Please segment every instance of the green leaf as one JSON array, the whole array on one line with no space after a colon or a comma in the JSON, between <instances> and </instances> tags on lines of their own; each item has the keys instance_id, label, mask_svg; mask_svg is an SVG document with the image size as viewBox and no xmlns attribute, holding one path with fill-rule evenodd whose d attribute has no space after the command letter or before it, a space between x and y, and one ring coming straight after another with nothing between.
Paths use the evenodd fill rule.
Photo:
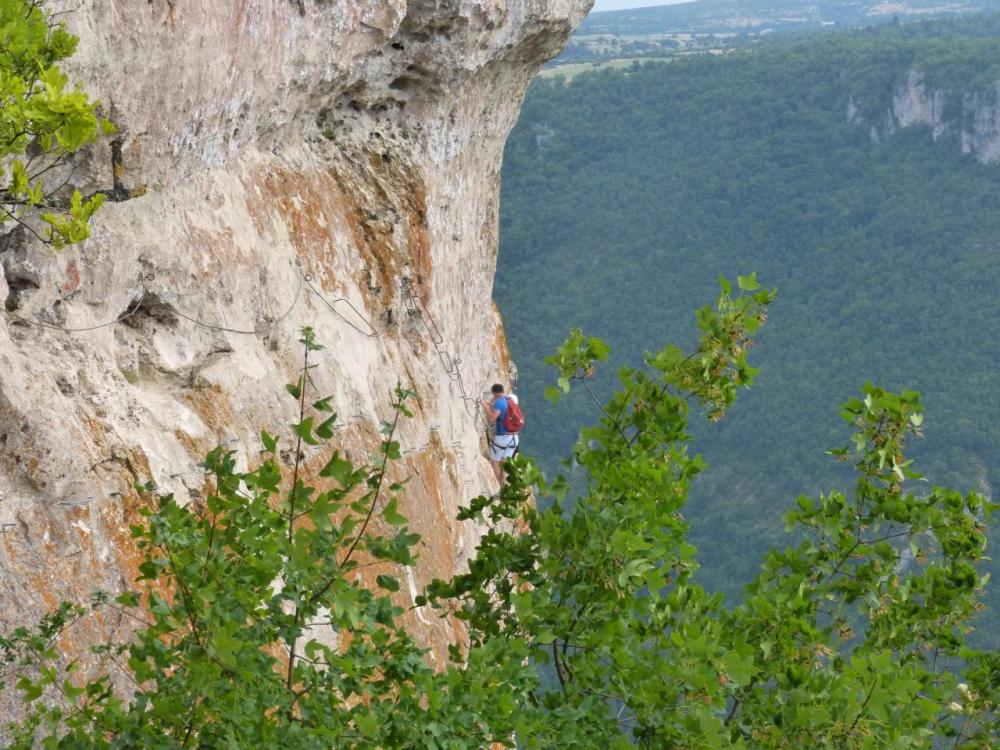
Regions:
<instances>
[{"instance_id":1,"label":"green leaf","mask_svg":"<svg viewBox=\"0 0 1000 750\"><path fill-rule=\"evenodd\" d=\"M340 457L339 451L335 451L325 466L320 470L319 475L323 477L333 478L339 482L342 486L346 486L351 483L351 476L354 469L353 464L349 461Z\"/></svg>"},{"instance_id":2,"label":"green leaf","mask_svg":"<svg viewBox=\"0 0 1000 750\"><path fill-rule=\"evenodd\" d=\"M379 724L378 718L374 715L366 711L362 712L359 711L354 717L355 724L359 732L365 737L373 738L377 736L378 732Z\"/></svg>"},{"instance_id":3,"label":"green leaf","mask_svg":"<svg viewBox=\"0 0 1000 750\"><path fill-rule=\"evenodd\" d=\"M31 703L42 695L43 689L39 683L30 679L26 676L21 676L16 683L16 687L23 692L22 700L26 703Z\"/></svg>"},{"instance_id":4,"label":"green leaf","mask_svg":"<svg viewBox=\"0 0 1000 750\"><path fill-rule=\"evenodd\" d=\"M138 607L140 604L139 598L137 593L132 591L126 591L119 595L113 600L117 603L127 607Z\"/></svg>"},{"instance_id":5,"label":"green leaf","mask_svg":"<svg viewBox=\"0 0 1000 750\"><path fill-rule=\"evenodd\" d=\"M315 427L315 434L320 438L327 440L331 439L333 437L334 429L333 429L337 418L337 414L333 414L327 419Z\"/></svg>"},{"instance_id":6,"label":"green leaf","mask_svg":"<svg viewBox=\"0 0 1000 750\"><path fill-rule=\"evenodd\" d=\"M606 342L599 338L595 337L590 337L588 341L588 353L590 357L602 361L606 361L611 351L611 347Z\"/></svg>"},{"instance_id":7,"label":"green leaf","mask_svg":"<svg viewBox=\"0 0 1000 750\"><path fill-rule=\"evenodd\" d=\"M262 429L260 434L261 440L265 450L269 453L273 454L276 452L277 444L277 438L270 435L267 431Z\"/></svg>"},{"instance_id":8,"label":"green leaf","mask_svg":"<svg viewBox=\"0 0 1000 750\"><path fill-rule=\"evenodd\" d=\"M313 416L308 416L300 423L291 424L292 432L304 442L310 445L320 445L319 441L313 435Z\"/></svg>"},{"instance_id":9,"label":"green leaf","mask_svg":"<svg viewBox=\"0 0 1000 750\"><path fill-rule=\"evenodd\" d=\"M388 440L382 442L382 448L389 460L399 460L401 457L401 450L399 442L394 440Z\"/></svg>"},{"instance_id":10,"label":"green leaf","mask_svg":"<svg viewBox=\"0 0 1000 750\"><path fill-rule=\"evenodd\" d=\"M386 505L382 513L382 517L385 522L393 526L403 526L409 521L398 512L398 501L394 496Z\"/></svg>"},{"instance_id":11,"label":"green leaf","mask_svg":"<svg viewBox=\"0 0 1000 750\"><path fill-rule=\"evenodd\" d=\"M313 408L319 411L330 413L334 410L333 409L331 403L332 399L332 395L327 397L313 403Z\"/></svg>"}]
</instances>

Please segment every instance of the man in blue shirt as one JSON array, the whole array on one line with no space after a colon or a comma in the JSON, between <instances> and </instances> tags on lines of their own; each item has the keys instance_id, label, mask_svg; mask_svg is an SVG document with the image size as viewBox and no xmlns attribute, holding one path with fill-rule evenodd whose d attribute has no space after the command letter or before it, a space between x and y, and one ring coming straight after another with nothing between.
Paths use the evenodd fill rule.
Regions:
<instances>
[{"instance_id":1,"label":"man in blue shirt","mask_svg":"<svg viewBox=\"0 0 1000 750\"><path fill-rule=\"evenodd\" d=\"M508 398L504 393L504 387L500 384L495 384L491 387L492 401L483 400L480 402L484 410L487 420L494 428L494 434L489 438L491 464L501 487L505 484L505 479L500 462L513 456L518 446L518 435L506 432L503 425L508 409Z\"/></svg>"}]
</instances>

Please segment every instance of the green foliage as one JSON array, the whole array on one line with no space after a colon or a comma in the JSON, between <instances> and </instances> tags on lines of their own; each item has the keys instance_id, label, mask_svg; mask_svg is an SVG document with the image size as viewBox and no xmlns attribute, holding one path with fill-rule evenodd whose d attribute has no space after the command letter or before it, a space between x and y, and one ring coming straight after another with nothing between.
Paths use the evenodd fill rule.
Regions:
<instances>
[{"instance_id":1,"label":"green foliage","mask_svg":"<svg viewBox=\"0 0 1000 750\"><path fill-rule=\"evenodd\" d=\"M750 333L758 328L774 292L762 290L732 298L726 280L717 306L699 311L700 344L687 354L671 346L645 356L645 369L621 368L618 389L605 404L593 399L601 414L599 425L583 429L572 457L587 473L583 490L570 506L564 502L565 477L547 483L534 466L519 459L508 464L509 484L497 499L477 505L479 516L520 519L530 526L527 535L494 531L485 536L468 574L430 586L429 598L469 622L474 647L499 639L524 644L533 664L553 669L555 682L520 709L519 746L527 748L726 748L930 748L945 738L953 748L989 748L998 740L996 655L969 649L964 640L985 583L974 567L983 559L986 520L996 507L979 496L937 488L918 494L904 490L905 482L918 480L904 454L906 438L923 423L919 395L865 387L863 397L846 403L843 413L855 432L851 446L836 455L856 462L857 478L853 496L835 491L816 500L804 498L786 520L802 539L797 546L771 553L742 605L730 610L695 582L695 548L687 542L688 525L681 513L691 481L705 466L686 449L689 403L719 414L732 403L733 387L754 379L744 360ZM555 358L560 378L586 386L590 366L608 355L604 343L574 332ZM535 482L547 507L539 512L511 501L516 489ZM757 288L751 276L741 286Z\"/></svg>"},{"instance_id":2,"label":"green foliage","mask_svg":"<svg viewBox=\"0 0 1000 750\"><path fill-rule=\"evenodd\" d=\"M937 428L909 448L936 483L988 491L1000 485L1000 407L994 383L1000 348L994 312L1000 281L995 251L1000 244L1000 168L962 154L953 130L935 143L927 128L900 129L883 143L872 142L870 131L912 64L922 67L930 85L943 85L954 103L1000 75L1000 14L984 17L806 37L763 44L750 52L645 64L635 71L583 74L570 81L535 80L507 145L502 180L500 251L495 292L520 374L519 394L532 422L522 441L550 474L588 420L591 401L584 391L564 395L555 409L544 398L549 379L541 362L574 326L616 343L615 352L588 382L601 399L610 395L618 365L640 363L649 341L668 336L688 346L695 337L687 312L709 296L713 277L750 267L781 288L784 304L776 308L757 366L769 372L752 399L739 403L724 423L692 425L714 470L692 489L692 539L703 552L699 582L737 599L769 546L782 543L780 517L792 498L847 479L847 467L824 460L822 452L839 441L833 407L869 377L890 388L919 389ZM859 126L847 120L850 101L880 115ZM986 624L976 634L1000 644L1000 628ZM979 102L995 102L991 85L979 93Z\"/></svg>"},{"instance_id":3,"label":"green foliage","mask_svg":"<svg viewBox=\"0 0 1000 750\"><path fill-rule=\"evenodd\" d=\"M930 735L952 738L956 747L988 747L996 741L995 697L970 709L968 684L941 664L963 664L975 670L995 659L992 654L972 651L964 643L970 620L978 610L982 580L974 565L984 558L986 520L998 507L973 491L967 495L934 486L919 493L904 490L906 480L919 479L904 456L906 437L917 432L924 418L918 393L904 391L899 396L866 384L862 398L846 402L842 416L856 430L851 445L832 453L845 460L853 458L858 475L853 497L836 491L815 499L801 497L785 518L789 527L802 530L804 538L795 548L771 552L759 578L749 587L745 603L732 612L732 623L758 651L756 663L762 675L777 674L772 685L755 676L736 697L742 723L773 720L778 733L793 744L813 742L852 747L930 747ZM814 723L795 727L794 714L812 717Z\"/></svg>"},{"instance_id":4,"label":"green foliage","mask_svg":"<svg viewBox=\"0 0 1000 750\"><path fill-rule=\"evenodd\" d=\"M93 748L129 747L434 748L482 747L497 738L490 718L497 713L504 738L511 732L502 722L515 701L519 676L495 667L494 646L438 673L430 668L425 652L401 626L403 610L391 596L400 590L398 571L415 562L414 549L419 540L397 508L404 482L390 479L391 463L398 456L397 427L414 392L397 386L378 455L370 464L357 466L335 449L317 471L322 487L302 481L303 443L326 444L322 427L309 428L311 414L294 426L295 456L290 479L277 450L277 438L262 432L264 460L252 471L238 471L233 453L220 447L207 454L203 467L213 487L203 507L181 506L170 495L151 498L132 534L143 555L137 590L95 599L94 609L115 608L141 624L130 642L96 647L129 675L135 693L127 698L114 691L109 674L88 680L63 667L53 646L54 636L85 612L65 605L34 632L19 630L0 643L4 661L18 669L17 687L30 713L17 729L12 747ZM310 355L320 349L310 329L303 331L304 371L311 370ZM292 387L301 413L308 412L308 378ZM332 414L330 398L312 405L322 415ZM494 683L502 681L506 693L497 694ZM361 571L376 583L367 586Z\"/></svg>"},{"instance_id":5,"label":"green foliage","mask_svg":"<svg viewBox=\"0 0 1000 750\"><path fill-rule=\"evenodd\" d=\"M593 365L609 356L607 344L576 331L554 357L560 379L589 393L599 421L583 431L571 458L586 471L582 491L569 503L565 476L546 481L534 463L519 456L505 463L508 481L497 496L475 498L459 516L486 526L468 572L433 582L413 604L465 622L469 639L450 646L450 662L433 671L425 652L401 626L397 567L413 564L417 538L397 509L403 482L388 479L398 425L414 393L397 386L378 455L370 465L356 466L334 448L313 486L299 480L307 408L308 377L293 386L300 414L290 483L271 434L262 433L264 460L251 471L237 471L233 453L216 447L202 464L214 487L203 508L180 507L170 496L155 497L131 531L143 554L137 591L95 596L90 609L115 608L141 623L129 642L94 647L129 674L134 690L120 695L107 674L88 679L60 660L54 642L89 610L65 604L33 630L21 629L0 640L4 683L13 677L29 714L9 730L14 748L217 748L504 748L592 750L639 748L933 748L942 740L961 750L994 746L1000 736L1000 656L970 649L965 641L985 580L976 570L985 550L985 523L996 507L979 496L933 487L915 494L907 483L920 481L905 453L907 439L923 426L920 396L914 392L891 393L869 385L843 408L854 439L834 457L856 464L855 491L802 499L785 520L799 535L797 546L772 551L742 605L730 610L695 582L696 553L683 512L690 484L706 465L688 450L688 417L691 407L721 416L755 377L746 353L774 295L752 276L741 278L737 294L725 278L716 305L698 311L699 343L687 354L671 345L645 355L643 368L621 367L615 394L602 403L587 384ZM319 347L305 330L303 373ZM332 413L329 398L313 404L321 414ZM538 511L531 490L550 502Z\"/></svg>"},{"instance_id":6,"label":"green foliage","mask_svg":"<svg viewBox=\"0 0 1000 750\"><path fill-rule=\"evenodd\" d=\"M0 0L0 163L0 222L15 221L22 223L34 211L45 209L40 218L46 226L44 239L58 248L85 239L89 233L88 221L102 203L105 196L98 194L85 200L77 190L67 199L57 196L58 188L48 190L45 183L66 169L72 154L95 140L100 132L113 133L113 125L95 115L97 105L80 88L68 88L69 81L56 64L75 53L77 39L67 32L63 23L57 23L40 7L42 3L29 0Z\"/></svg>"}]
</instances>

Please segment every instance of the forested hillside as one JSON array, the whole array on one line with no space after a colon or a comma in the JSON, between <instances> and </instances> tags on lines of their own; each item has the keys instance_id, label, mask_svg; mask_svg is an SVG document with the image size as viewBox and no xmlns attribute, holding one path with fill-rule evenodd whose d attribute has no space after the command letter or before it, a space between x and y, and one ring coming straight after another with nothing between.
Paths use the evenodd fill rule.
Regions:
<instances>
[{"instance_id":1,"label":"forested hillside","mask_svg":"<svg viewBox=\"0 0 1000 750\"><path fill-rule=\"evenodd\" d=\"M702 579L735 595L754 573L759 550L783 541L780 517L800 492L816 493L844 477L825 451L847 441L836 408L868 379L894 390L905 386L923 392L927 411L926 437L913 450L931 482L994 489L1000 484L1000 341L996 321L1000 295L1000 165L980 164L947 135L934 142L928 128L901 129L881 144L848 117L849 101L861 102L876 116L912 68L924 71L929 84L950 91L951 112L964 92L990 88L1000 77L1000 39L983 31L997 28L1000 16L970 22L976 33L962 34L958 25L899 27L798 39L722 56L704 56L535 82L507 147L503 177L500 260L495 293L521 374L520 388L529 422L524 448L544 460L566 452L591 404L581 398L560 405L558 415L541 397L554 378L542 361L575 325L615 344L614 362L638 363L643 352L667 338L687 345L696 333L689 310L712 294L718 275L755 272L780 294L754 357L762 370L755 387L722 423L699 427L697 444L710 465L686 509L703 564ZM607 389L614 365L597 374L596 386Z\"/></svg>"}]
</instances>

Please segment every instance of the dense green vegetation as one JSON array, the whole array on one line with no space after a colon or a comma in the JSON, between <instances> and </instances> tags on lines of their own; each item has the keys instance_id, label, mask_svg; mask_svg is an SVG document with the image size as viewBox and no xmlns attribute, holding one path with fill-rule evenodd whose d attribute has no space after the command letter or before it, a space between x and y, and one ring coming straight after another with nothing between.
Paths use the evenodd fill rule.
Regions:
<instances>
[{"instance_id":1,"label":"dense green vegetation","mask_svg":"<svg viewBox=\"0 0 1000 750\"><path fill-rule=\"evenodd\" d=\"M496 295L521 374L520 386L530 425L523 444L544 458L563 455L578 433L586 400L573 403L576 413L556 412L540 398L551 379L540 361L571 324L620 342L617 362L637 362L651 339L692 335L684 312L705 295L719 274L755 269L782 292L757 365L762 368L758 391L723 422L699 428L696 443L713 469L695 488L689 513L705 566L701 577L736 596L758 567L756 551L782 540L777 514L799 495L840 479L840 467L822 452L838 442L830 421L840 401L865 379L921 390L937 429L914 447L933 481L993 489L1000 481L1000 347L996 319L1000 272L1000 169L962 155L953 135L934 143L926 128L898 131L884 143L873 143L869 132L908 70L915 66L953 93L949 109L960 112L958 93L1000 78L999 16L936 25L922 24L777 42L745 52L583 74L568 83L552 78L534 82L506 150L501 213L501 247ZM852 97L870 119L866 125L851 125L846 113ZM614 367L607 367L595 384L604 393Z\"/></svg>"},{"instance_id":2,"label":"dense green vegetation","mask_svg":"<svg viewBox=\"0 0 1000 750\"><path fill-rule=\"evenodd\" d=\"M467 571L432 583L414 599L401 592L400 573L414 562L420 539L400 513L407 483L394 464L401 456L397 430L415 393L397 385L378 451L369 463L355 464L336 447L334 404L312 392L308 372L323 355L311 329L303 329L303 374L287 387L300 416L284 439L262 432L258 466L239 472L234 452L220 446L205 456L206 504L181 506L148 484L136 486L147 500L131 530L142 556L138 578L116 597L97 592L88 606L64 602L36 626L0 634L0 690L17 689L24 714L4 727L11 749L219 748L478 750L489 747L529 750L615 750L677 748L772 750L812 746L848 750L876 748L982 750L1000 741L1000 654L967 646L986 580L981 574L989 516L999 507L976 493L939 488L914 494L915 468L905 449L925 421L919 393L868 387L842 407L850 442L837 455L856 469L855 490L801 498L785 518L797 545L769 553L743 604L731 608L692 579L697 559L684 515L690 483L705 467L688 449L688 413L695 406L720 419L756 374L747 357L774 294L750 275L738 278L738 292L723 278L716 304L697 311L698 344L687 351L669 343L620 373L616 391L603 403L591 392L591 372L611 354L607 343L576 330L548 361L559 369L552 400L579 389L591 397L594 418L571 455L588 472L570 503L564 476L546 482L532 462L520 456L504 464L508 480L498 495L473 497L457 516L485 529ZM405 627L403 604L466 623L467 635L434 664ZM87 619L126 614L135 625L91 647L102 661L92 674L62 645ZM305 471L303 448L308 443L329 458L317 473ZM295 445L289 467L278 445Z\"/></svg>"},{"instance_id":3,"label":"dense green vegetation","mask_svg":"<svg viewBox=\"0 0 1000 750\"><path fill-rule=\"evenodd\" d=\"M97 139L99 131L110 133L114 128L96 115L97 104L81 90L70 87L68 78L57 64L73 54L78 40L36 2L25 0L0 0L0 223L17 222L40 239L58 247L84 240L89 234L88 220L104 200L104 194L95 194L85 200L78 191L59 192L71 174L70 155Z\"/></svg>"}]
</instances>

